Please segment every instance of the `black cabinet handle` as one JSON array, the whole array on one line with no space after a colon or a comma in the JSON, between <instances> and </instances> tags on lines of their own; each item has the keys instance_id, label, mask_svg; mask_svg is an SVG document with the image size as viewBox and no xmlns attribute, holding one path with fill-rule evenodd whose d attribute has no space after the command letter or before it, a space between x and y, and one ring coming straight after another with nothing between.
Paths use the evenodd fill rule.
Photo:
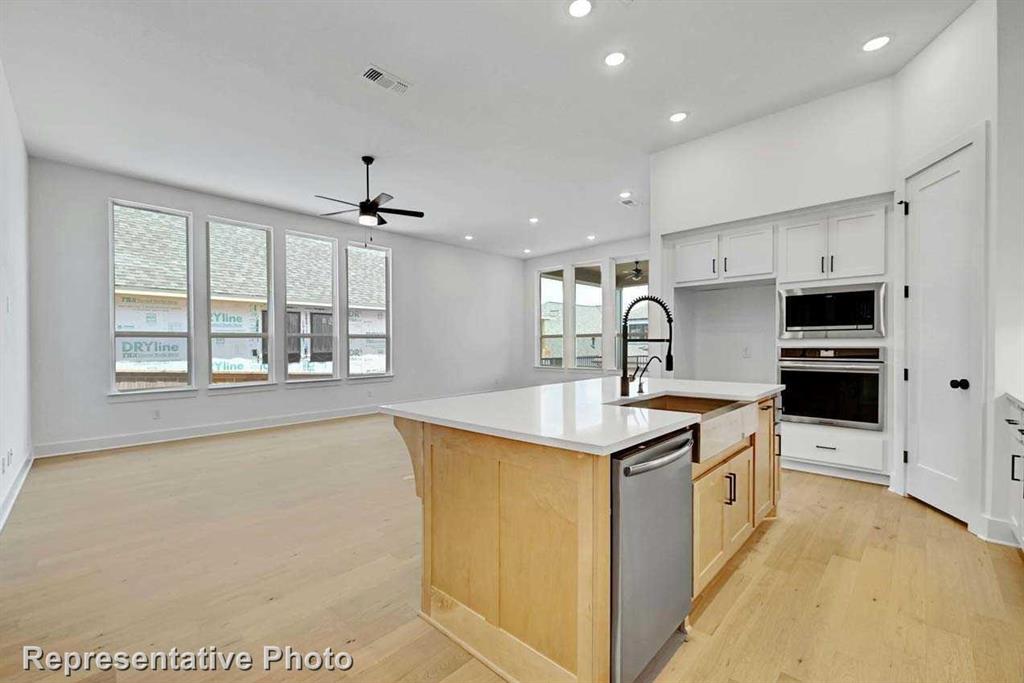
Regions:
<instances>
[{"instance_id":1,"label":"black cabinet handle","mask_svg":"<svg viewBox=\"0 0 1024 683\"><path fill-rule=\"evenodd\" d=\"M955 379L950 380L950 388L957 389L966 390L970 388L970 384L969 380L965 378Z\"/></svg>"},{"instance_id":2,"label":"black cabinet handle","mask_svg":"<svg viewBox=\"0 0 1024 683\"><path fill-rule=\"evenodd\" d=\"M764 405L760 407L761 412L762 411L766 411L770 410L774 407L773 406L769 404L770 405Z\"/></svg>"},{"instance_id":3,"label":"black cabinet handle","mask_svg":"<svg viewBox=\"0 0 1024 683\"><path fill-rule=\"evenodd\" d=\"M725 502L726 505L733 505L736 500L735 493L735 473L727 473L726 477L728 484L727 500Z\"/></svg>"},{"instance_id":4,"label":"black cabinet handle","mask_svg":"<svg viewBox=\"0 0 1024 683\"><path fill-rule=\"evenodd\" d=\"M1014 419L1006 418L1005 420L1007 424L1012 425L1019 425L1020 423L1019 421Z\"/></svg>"},{"instance_id":5,"label":"black cabinet handle","mask_svg":"<svg viewBox=\"0 0 1024 683\"><path fill-rule=\"evenodd\" d=\"M728 273L728 257L724 257L723 260L724 272Z\"/></svg>"},{"instance_id":6,"label":"black cabinet handle","mask_svg":"<svg viewBox=\"0 0 1024 683\"><path fill-rule=\"evenodd\" d=\"M816 445L815 448L819 449L832 451L836 451L838 449L835 447L819 445Z\"/></svg>"},{"instance_id":7,"label":"black cabinet handle","mask_svg":"<svg viewBox=\"0 0 1024 683\"><path fill-rule=\"evenodd\" d=\"M825 255L821 256L820 265L821 273L825 273Z\"/></svg>"},{"instance_id":8,"label":"black cabinet handle","mask_svg":"<svg viewBox=\"0 0 1024 683\"><path fill-rule=\"evenodd\" d=\"M716 272L716 260L714 257L712 260L712 273L715 274Z\"/></svg>"},{"instance_id":9,"label":"black cabinet handle","mask_svg":"<svg viewBox=\"0 0 1024 683\"><path fill-rule=\"evenodd\" d=\"M830 272L834 272L834 255L830 255Z\"/></svg>"},{"instance_id":10,"label":"black cabinet handle","mask_svg":"<svg viewBox=\"0 0 1024 683\"><path fill-rule=\"evenodd\" d=\"M1023 481L1015 475L1015 470L1016 460L1022 458L1023 456L1016 454L1011 454L1011 480L1018 482Z\"/></svg>"},{"instance_id":11,"label":"black cabinet handle","mask_svg":"<svg viewBox=\"0 0 1024 683\"><path fill-rule=\"evenodd\" d=\"M780 432L776 432L776 457L781 457L781 451L782 437Z\"/></svg>"}]
</instances>

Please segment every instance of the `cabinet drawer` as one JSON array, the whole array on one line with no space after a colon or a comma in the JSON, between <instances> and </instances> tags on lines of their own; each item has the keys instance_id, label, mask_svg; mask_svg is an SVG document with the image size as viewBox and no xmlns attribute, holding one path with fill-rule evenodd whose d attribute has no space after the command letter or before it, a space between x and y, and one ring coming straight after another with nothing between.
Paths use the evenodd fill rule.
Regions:
<instances>
[{"instance_id":1,"label":"cabinet drawer","mask_svg":"<svg viewBox=\"0 0 1024 683\"><path fill-rule=\"evenodd\" d=\"M866 435L856 430L784 422L781 426L782 440L782 457L834 466L850 468L874 472L885 472L885 439L874 435Z\"/></svg>"}]
</instances>

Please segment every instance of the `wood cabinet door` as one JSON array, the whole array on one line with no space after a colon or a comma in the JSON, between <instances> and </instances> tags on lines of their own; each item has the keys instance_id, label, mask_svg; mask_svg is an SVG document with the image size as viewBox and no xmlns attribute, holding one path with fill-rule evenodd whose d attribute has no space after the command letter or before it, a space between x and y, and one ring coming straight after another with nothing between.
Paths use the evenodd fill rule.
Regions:
<instances>
[{"instance_id":1,"label":"wood cabinet door","mask_svg":"<svg viewBox=\"0 0 1024 683\"><path fill-rule=\"evenodd\" d=\"M828 229L826 219L782 225L779 229L779 249L778 282L827 279L826 264Z\"/></svg>"},{"instance_id":2,"label":"wood cabinet door","mask_svg":"<svg viewBox=\"0 0 1024 683\"><path fill-rule=\"evenodd\" d=\"M726 562L724 523L724 511L728 488L726 474L729 466L723 465L693 482L693 558L694 564L693 579L694 583L693 592L695 597L710 582Z\"/></svg>"},{"instance_id":3,"label":"wood cabinet door","mask_svg":"<svg viewBox=\"0 0 1024 683\"><path fill-rule=\"evenodd\" d=\"M753 472L754 525L757 526L767 515L774 505L773 487L774 469L773 445L774 405L771 399L759 403L758 422L758 428L755 434Z\"/></svg>"},{"instance_id":4,"label":"wood cabinet door","mask_svg":"<svg viewBox=\"0 0 1024 683\"><path fill-rule=\"evenodd\" d=\"M675 247L675 282L680 283L695 282L718 279L720 270L718 260L718 236L714 235L708 238L681 243Z\"/></svg>"},{"instance_id":5,"label":"wood cabinet door","mask_svg":"<svg viewBox=\"0 0 1024 683\"><path fill-rule=\"evenodd\" d=\"M726 466L726 477L731 475L733 479L733 500L731 505L726 505L724 512L725 542L725 555L730 558L749 537L753 530L753 480L753 449L749 448L731 459Z\"/></svg>"},{"instance_id":6,"label":"wood cabinet door","mask_svg":"<svg viewBox=\"0 0 1024 683\"><path fill-rule=\"evenodd\" d=\"M722 277L726 279L762 275L771 275L774 271L774 225L765 225L738 232L726 233L721 236Z\"/></svg>"},{"instance_id":7,"label":"wood cabinet door","mask_svg":"<svg viewBox=\"0 0 1024 683\"><path fill-rule=\"evenodd\" d=\"M882 206L836 215L829 218L828 233L828 245L829 251L827 269L829 278L854 277L885 274L885 207Z\"/></svg>"}]
</instances>

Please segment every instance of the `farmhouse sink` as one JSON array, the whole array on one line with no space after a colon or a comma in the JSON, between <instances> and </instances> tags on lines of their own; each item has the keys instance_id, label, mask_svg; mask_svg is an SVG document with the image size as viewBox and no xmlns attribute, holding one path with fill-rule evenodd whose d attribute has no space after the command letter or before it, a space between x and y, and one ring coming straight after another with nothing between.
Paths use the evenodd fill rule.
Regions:
<instances>
[{"instance_id":1,"label":"farmhouse sink","mask_svg":"<svg viewBox=\"0 0 1024 683\"><path fill-rule=\"evenodd\" d=\"M634 407L701 414L701 420L699 424L697 446L694 450L693 461L699 463L707 462L728 451L738 444L748 440L757 431L758 421L758 407L756 402L733 401L682 396L668 396L650 397L619 404Z\"/></svg>"}]
</instances>

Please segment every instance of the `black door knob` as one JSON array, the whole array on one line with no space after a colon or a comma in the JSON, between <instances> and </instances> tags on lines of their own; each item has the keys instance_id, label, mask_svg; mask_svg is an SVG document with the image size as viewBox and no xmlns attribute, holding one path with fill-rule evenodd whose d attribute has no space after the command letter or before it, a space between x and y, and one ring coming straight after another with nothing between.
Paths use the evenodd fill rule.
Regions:
<instances>
[{"instance_id":1,"label":"black door knob","mask_svg":"<svg viewBox=\"0 0 1024 683\"><path fill-rule=\"evenodd\" d=\"M967 390L970 386L970 381L964 378L956 379L950 380L950 387L954 389L958 389Z\"/></svg>"}]
</instances>

